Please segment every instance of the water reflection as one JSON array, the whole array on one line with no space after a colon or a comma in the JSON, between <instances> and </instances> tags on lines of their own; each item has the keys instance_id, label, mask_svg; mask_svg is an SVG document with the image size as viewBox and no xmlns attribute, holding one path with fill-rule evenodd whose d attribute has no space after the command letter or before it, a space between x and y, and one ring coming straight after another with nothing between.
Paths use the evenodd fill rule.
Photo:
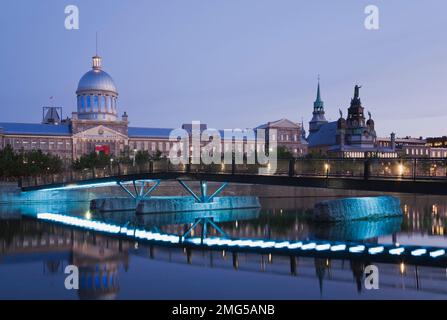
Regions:
<instances>
[{"instance_id":1,"label":"water reflection","mask_svg":"<svg viewBox=\"0 0 447 320\"><path fill-rule=\"evenodd\" d=\"M146 277L146 269L157 268L154 277L165 274L169 265L202 267L201 274L212 272L215 277L220 269L247 271L255 274L260 286L269 279L267 275L288 275L288 281L296 281L296 285L309 282L318 288L319 295L324 298L331 292L331 286L355 285L352 289L341 291L338 297L348 296L353 292L368 294L363 287L364 269L371 261L334 259L307 257L292 257L240 252L212 251L154 245L125 240L88 231L36 221L31 217L39 212L60 212L62 204L41 204L4 209L7 214L0 214L0 274L2 278L3 288L8 288L8 275L2 273L6 265L29 265L39 262L42 276L59 277L61 288L63 283L65 265L74 264L80 267L80 289L77 293L79 299L109 299L133 297L131 292L123 286L123 278L140 292L139 298L154 298L155 292L161 288L159 283L147 288L138 280L131 282L131 278L140 279ZM198 218L211 215L227 233L237 238L294 239L358 240L381 243L394 242L447 246L443 229L446 222L447 200L443 198L426 198L402 197L404 217L369 221L359 221L342 224L317 225L307 222L306 218L313 203L300 207L296 200L293 209L275 199L275 207L259 210L216 212L201 212L178 214L136 216L129 213L98 214L88 211L88 203L68 203L62 210L87 219L96 219L123 224L129 221L147 227L156 226L164 232L179 234ZM378 263L381 273L381 287L400 292L403 296L416 292L438 296L447 297L447 278L444 268L423 267L401 263L389 264ZM231 298L234 293L224 281L217 284L229 293L227 297ZM281 289L289 298L308 298L309 296L294 296L295 292ZM186 277L196 269L177 268ZM280 290L276 282L269 282L271 288ZM192 289L184 287L184 299ZM22 297L34 298L25 291ZM20 218L21 212L32 218ZM55 288L49 286L44 289L50 292ZM381 297L385 298L388 293L383 292ZM181 293L183 280L179 284ZM259 289L252 288L254 294ZM26 278L27 273L20 276Z\"/></svg>"},{"instance_id":2,"label":"water reflection","mask_svg":"<svg viewBox=\"0 0 447 320\"><path fill-rule=\"evenodd\" d=\"M401 230L401 226L403 221L403 217L393 217L391 218L386 218L370 220L361 220L331 223L311 223L309 232L311 237L317 239L321 239L341 241L353 241L373 239L383 236L397 233Z\"/></svg>"}]
</instances>

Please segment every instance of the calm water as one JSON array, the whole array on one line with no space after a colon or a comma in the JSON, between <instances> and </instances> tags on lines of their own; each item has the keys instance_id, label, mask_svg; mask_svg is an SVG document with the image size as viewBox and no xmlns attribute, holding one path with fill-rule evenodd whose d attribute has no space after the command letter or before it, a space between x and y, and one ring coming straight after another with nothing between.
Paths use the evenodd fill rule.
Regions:
<instances>
[{"instance_id":1,"label":"calm water","mask_svg":"<svg viewBox=\"0 0 447 320\"><path fill-rule=\"evenodd\" d=\"M447 299L447 274L445 268L396 264L378 264L380 272L380 290L366 290L363 286L363 270L367 262L306 257L297 257L296 272L292 272L290 257L249 253L232 253L223 251L189 250L179 247L159 246L135 242L80 229L53 224L36 219L36 214L44 212L74 215L85 218L123 224L127 222L148 228L156 227L164 232L180 234L188 228L197 216L191 213L149 215L137 218L130 213L96 214L88 211L88 203L78 202L70 204L56 203L2 207L0 217L0 299L262 299L432 299ZM341 241L361 241L377 243L396 243L447 247L447 239L444 235L447 211L447 197L401 196L403 218L353 222L342 224L314 224L304 218L311 213L314 203L323 199L312 197L280 198L261 198L262 209L212 213L217 224L232 237L289 240L322 239ZM64 268L71 264L79 266L82 282L80 291L66 290Z\"/></svg>"}]
</instances>

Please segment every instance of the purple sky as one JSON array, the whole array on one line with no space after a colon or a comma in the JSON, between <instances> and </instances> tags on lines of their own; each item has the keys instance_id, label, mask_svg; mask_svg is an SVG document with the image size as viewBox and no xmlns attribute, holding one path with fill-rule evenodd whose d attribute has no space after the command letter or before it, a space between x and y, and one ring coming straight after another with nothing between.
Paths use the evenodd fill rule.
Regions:
<instances>
[{"instance_id":1,"label":"purple sky","mask_svg":"<svg viewBox=\"0 0 447 320\"><path fill-rule=\"evenodd\" d=\"M77 81L90 67L95 48L95 31L100 33L99 53L103 56L103 68L114 77L120 95L118 112L128 111L131 126L178 127L183 123L198 119L213 127L225 128L250 127L281 118L295 120L309 122L315 97L317 75L321 74L322 93L328 119L337 120L339 107L346 114L355 82L363 85L361 96L364 107L372 112L378 134L383 137L393 131L399 136L429 136L446 135L447 104L447 44L445 33L447 2L443 0L399 0L389 1L369 0L309 1L287 0L218 0L214 1L192 0L66 0L11 0L3 1L0 13L0 75L1 121L40 122L41 107L48 104L48 97L54 96L56 105L63 106L65 115L75 110ZM380 30L370 32L364 28L364 8L369 4L376 4L380 10ZM64 28L64 7L70 4L78 5L80 12L80 30L68 31Z\"/></svg>"}]
</instances>

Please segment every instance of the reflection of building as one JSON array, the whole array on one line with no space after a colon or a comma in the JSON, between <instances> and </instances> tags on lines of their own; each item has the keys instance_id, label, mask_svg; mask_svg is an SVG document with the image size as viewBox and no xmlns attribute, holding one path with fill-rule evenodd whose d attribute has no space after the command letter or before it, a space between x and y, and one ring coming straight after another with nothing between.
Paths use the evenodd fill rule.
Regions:
<instances>
[{"instance_id":1,"label":"reflection of building","mask_svg":"<svg viewBox=\"0 0 447 320\"><path fill-rule=\"evenodd\" d=\"M44 263L43 274L62 274L67 265L76 265L79 269L79 299L115 299L119 291L118 273L120 266L128 269L128 253L129 243L100 236L85 233L81 231L76 231L31 221L17 221L13 228L9 227L11 234L11 238L3 239L5 233L0 233L0 263L26 263L40 260ZM0 231L6 222L0 221Z\"/></svg>"},{"instance_id":2,"label":"reflection of building","mask_svg":"<svg viewBox=\"0 0 447 320\"><path fill-rule=\"evenodd\" d=\"M119 291L119 283L118 278L119 265L122 260L121 254L115 250L96 245L76 244L73 253L72 264L78 266L79 270L79 292L80 299L115 299Z\"/></svg>"},{"instance_id":3,"label":"reflection of building","mask_svg":"<svg viewBox=\"0 0 447 320\"><path fill-rule=\"evenodd\" d=\"M395 135L391 133L391 145L387 147L380 146L377 142L377 138L375 128L375 124L369 112L369 119L366 120L364 111L359 94L361 87L356 85L354 94L345 120L341 110L339 121L327 122L324 115L324 104L321 99L320 86L318 83L317 98L314 104L313 118L309 123L309 133L308 140L310 152L316 154L351 158L376 157L394 158L398 156L395 150Z\"/></svg>"}]
</instances>

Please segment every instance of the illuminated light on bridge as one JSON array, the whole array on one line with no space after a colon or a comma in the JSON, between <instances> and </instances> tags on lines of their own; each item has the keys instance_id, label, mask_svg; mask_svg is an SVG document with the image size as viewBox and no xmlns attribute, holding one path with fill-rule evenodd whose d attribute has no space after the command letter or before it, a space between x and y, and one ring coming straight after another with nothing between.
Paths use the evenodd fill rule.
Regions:
<instances>
[{"instance_id":1,"label":"illuminated light on bridge","mask_svg":"<svg viewBox=\"0 0 447 320\"><path fill-rule=\"evenodd\" d=\"M288 248L292 250L300 248L302 246L302 242L298 242L296 243L290 244L289 243Z\"/></svg>"},{"instance_id":2,"label":"illuminated light on bridge","mask_svg":"<svg viewBox=\"0 0 447 320\"><path fill-rule=\"evenodd\" d=\"M290 242L286 241L287 242L276 243L274 247L278 249L283 248L285 248L289 246L290 244Z\"/></svg>"},{"instance_id":3,"label":"illuminated light on bridge","mask_svg":"<svg viewBox=\"0 0 447 320\"><path fill-rule=\"evenodd\" d=\"M314 248L318 251L320 251L329 250L331 246L330 244L321 244L323 245L318 245Z\"/></svg>"},{"instance_id":4,"label":"illuminated light on bridge","mask_svg":"<svg viewBox=\"0 0 447 320\"><path fill-rule=\"evenodd\" d=\"M316 248L316 243L311 242L311 243L306 244L301 246L301 250L311 250Z\"/></svg>"},{"instance_id":5,"label":"illuminated light on bridge","mask_svg":"<svg viewBox=\"0 0 447 320\"><path fill-rule=\"evenodd\" d=\"M444 255L446 254L444 253L446 253L444 249L439 249L441 250L438 250L430 252L430 254L429 255L434 258Z\"/></svg>"},{"instance_id":6,"label":"illuminated light on bridge","mask_svg":"<svg viewBox=\"0 0 447 320\"><path fill-rule=\"evenodd\" d=\"M384 251L384 247L382 246L377 247L369 248L368 252L371 254L375 254L382 253Z\"/></svg>"},{"instance_id":7,"label":"illuminated light on bridge","mask_svg":"<svg viewBox=\"0 0 447 320\"><path fill-rule=\"evenodd\" d=\"M38 219L46 220L84 228L103 232L112 233L116 234L120 232L120 227L104 223L82 219L74 217L61 215L57 214L47 213L41 213L37 215Z\"/></svg>"},{"instance_id":8,"label":"illuminated light on bridge","mask_svg":"<svg viewBox=\"0 0 447 320\"><path fill-rule=\"evenodd\" d=\"M257 240L259 241L252 241L251 245L250 243L249 246L250 247L261 247L261 244L262 246L265 242L261 240Z\"/></svg>"},{"instance_id":9,"label":"illuminated light on bridge","mask_svg":"<svg viewBox=\"0 0 447 320\"><path fill-rule=\"evenodd\" d=\"M364 251L365 250L365 246L363 245L357 245L359 246L354 246L349 248L349 252L354 253L360 253Z\"/></svg>"},{"instance_id":10,"label":"illuminated light on bridge","mask_svg":"<svg viewBox=\"0 0 447 320\"><path fill-rule=\"evenodd\" d=\"M117 182L113 181L115 182L102 182L87 184L70 184L65 186L59 187L40 189L36 191L55 191L68 190L72 190L90 188L104 187L111 186L116 186Z\"/></svg>"},{"instance_id":11,"label":"illuminated light on bridge","mask_svg":"<svg viewBox=\"0 0 447 320\"><path fill-rule=\"evenodd\" d=\"M405 248L399 247L401 248L394 248L389 250L389 254L394 255L401 255L404 251L405 253Z\"/></svg>"},{"instance_id":12,"label":"illuminated light on bridge","mask_svg":"<svg viewBox=\"0 0 447 320\"><path fill-rule=\"evenodd\" d=\"M275 246L275 242L273 241L267 241L260 245L260 248L271 248Z\"/></svg>"},{"instance_id":13,"label":"illuminated light on bridge","mask_svg":"<svg viewBox=\"0 0 447 320\"><path fill-rule=\"evenodd\" d=\"M310 242L296 242L253 239L232 239L221 237L212 237L208 238L196 237L184 237L174 234L169 234L133 228L126 225L122 226L77 217L58 214L46 213L40 213L36 216L39 219L105 233L122 235L134 239L153 241L177 245L188 244L199 247L204 245L210 247L220 250L232 247L249 248L255 250L264 250L270 254L276 253L285 254L297 254L309 250L334 252L347 250L354 255L365 253L372 255L382 253L385 255L401 255L404 257L418 257L418 259L431 258L440 258L435 261L444 261L446 254L446 249L433 247L398 247L391 245L380 245L348 243L344 244L339 242L333 243L308 241Z\"/></svg>"},{"instance_id":14,"label":"illuminated light on bridge","mask_svg":"<svg viewBox=\"0 0 447 320\"><path fill-rule=\"evenodd\" d=\"M415 249L417 250L413 250L411 253L411 255L415 256L419 256L423 255L427 253L427 250L425 249Z\"/></svg>"},{"instance_id":15,"label":"illuminated light on bridge","mask_svg":"<svg viewBox=\"0 0 447 320\"><path fill-rule=\"evenodd\" d=\"M335 245L331 247L331 251L335 252L339 251L343 251L346 250L347 246L343 244L339 244L341 245Z\"/></svg>"}]
</instances>

